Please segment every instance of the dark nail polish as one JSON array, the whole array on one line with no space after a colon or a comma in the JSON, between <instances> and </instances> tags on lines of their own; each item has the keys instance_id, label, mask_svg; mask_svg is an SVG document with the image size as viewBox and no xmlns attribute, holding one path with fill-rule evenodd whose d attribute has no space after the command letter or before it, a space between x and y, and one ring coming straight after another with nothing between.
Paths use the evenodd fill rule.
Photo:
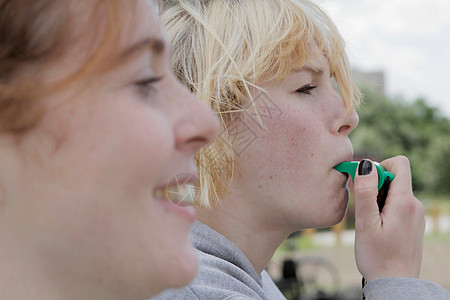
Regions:
<instances>
[{"instance_id":1,"label":"dark nail polish","mask_svg":"<svg viewBox=\"0 0 450 300\"><path fill-rule=\"evenodd\" d=\"M361 160L361 161L358 168L358 175L367 175L371 173L372 171L372 163L368 160Z\"/></svg>"}]
</instances>

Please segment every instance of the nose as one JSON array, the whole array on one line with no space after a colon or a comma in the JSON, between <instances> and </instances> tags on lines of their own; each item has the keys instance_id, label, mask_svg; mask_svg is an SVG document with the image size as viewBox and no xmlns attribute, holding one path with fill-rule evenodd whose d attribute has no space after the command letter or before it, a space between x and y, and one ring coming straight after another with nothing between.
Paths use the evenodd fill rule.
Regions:
<instances>
[{"instance_id":1,"label":"nose","mask_svg":"<svg viewBox=\"0 0 450 300\"><path fill-rule=\"evenodd\" d=\"M174 128L175 134L175 144L176 148L185 151L190 151L195 152L215 139L219 133L220 127L218 119L209 106L205 104L178 82L176 87L179 91L178 96L180 100L178 102L183 108Z\"/></svg>"},{"instance_id":2,"label":"nose","mask_svg":"<svg viewBox=\"0 0 450 300\"><path fill-rule=\"evenodd\" d=\"M352 110L347 110L342 120L342 124L339 126L338 133L340 134L347 135L347 136L355 129L359 122L359 117L354 108L350 109Z\"/></svg>"},{"instance_id":3,"label":"nose","mask_svg":"<svg viewBox=\"0 0 450 300\"><path fill-rule=\"evenodd\" d=\"M333 89L331 94L332 99L331 103L334 103L329 107L332 107L332 118L333 122L332 128L333 132L347 136L355 129L359 122L359 117L355 110L353 106L349 108L350 103L346 103L339 93Z\"/></svg>"}]
</instances>

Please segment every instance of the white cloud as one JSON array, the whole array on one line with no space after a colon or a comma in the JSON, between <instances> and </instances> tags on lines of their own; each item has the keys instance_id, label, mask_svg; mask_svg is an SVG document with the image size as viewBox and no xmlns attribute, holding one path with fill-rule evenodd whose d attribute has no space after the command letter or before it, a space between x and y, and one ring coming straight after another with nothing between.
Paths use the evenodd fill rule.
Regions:
<instances>
[{"instance_id":1,"label":"white cloud","mask_svg":"<svg viewBox=\"0 0 450 300\"><path fill-rule=\"evenodd\" d=\"M430 104L441 109L443 113L450 117L450 0L393 0L389 1L369 0L314 0L328 12L337 25L347 43L349 57L353 66L367 70L383 70L386 74L387 93L393 96L401 95L408 100L413 100L419 97L425 97Z\"/></svg>"}]
</instances>

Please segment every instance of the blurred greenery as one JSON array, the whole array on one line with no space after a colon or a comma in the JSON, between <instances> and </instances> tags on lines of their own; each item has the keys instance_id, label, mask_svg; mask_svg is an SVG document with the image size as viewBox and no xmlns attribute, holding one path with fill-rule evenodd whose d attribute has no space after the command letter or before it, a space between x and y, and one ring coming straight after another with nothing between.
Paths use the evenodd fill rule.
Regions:
<instances>
[{"instance_id":1,"label":"blurred greenery","mask_svg":"<svg viewBox=\"0 0 450 300\"><path fill-rule=\"evenodd\" d=\"M367 85L359 86L365 97L359 110L360 122L358 126L350 135L355 151L355 157L359 159L367 157L379 161L397 155L405 155L410 159L413 179L413 187L415 192L438 196L445 201L450 201L450 120L441 114L438 109L428 105L426 99L419 98L412 102L407 102L400 98L389 98L378 90Z\"/></svg>"}]
</instances>

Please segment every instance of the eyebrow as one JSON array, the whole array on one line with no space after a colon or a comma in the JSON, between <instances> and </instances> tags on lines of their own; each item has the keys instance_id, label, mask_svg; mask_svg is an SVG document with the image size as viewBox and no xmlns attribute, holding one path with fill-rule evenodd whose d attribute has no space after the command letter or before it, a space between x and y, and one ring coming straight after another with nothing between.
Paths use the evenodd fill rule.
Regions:
<instances>
[{"instance_id":1,"label":"eyebrow","mask_svg":"<svg viewBox=\"0 0 450 300\"><path fill-rule=\"evenodd\" d=\"M324 70L318 65L309 64L305 64L302 68L295 68L291 70L291 72L295 72L308 71L313 73L318 76L322 75L324 72Z\"/></svg>"},{"instance_id":2,"label":"eyebrow","mask_svg":"<svg viewBox=\"0 0 450 300\"><path fill-rule=\"evenodd\" d=\"M124 51L120 56L124 58L128 58L138 53L147 49L149 49L153 54L157 56L161 56L165 51L167 47L164 41L160 39L151 37L142 40L136 43L132 46Z\"/></svg>"}]
</instances>

